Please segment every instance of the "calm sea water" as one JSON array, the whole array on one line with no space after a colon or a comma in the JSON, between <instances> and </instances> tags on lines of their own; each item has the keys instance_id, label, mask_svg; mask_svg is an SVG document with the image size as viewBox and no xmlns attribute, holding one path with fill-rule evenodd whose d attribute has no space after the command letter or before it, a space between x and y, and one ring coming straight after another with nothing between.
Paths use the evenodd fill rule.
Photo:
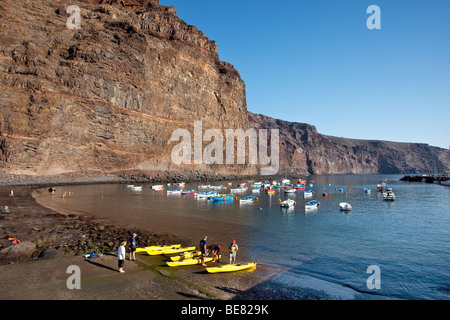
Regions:
<instances>
[{"instance_id":1,"label":"calm sea water","mask_svg":"<svg viewBox=\"0 0 450 320\"><path fill-rule=\"evenodd\" d=\"M242 204L238 202L214 203L189 196L169 195L165 192L155 192L146 184L141 192L132 191L124 185L102 185L59 187L53 201L57 205L87 213L122 226L178 235L192 245L197 245L204 235L208 235L209 244L216 243L226 247L234 238L240 246L238 261L255 260L261 263L276 265L288 270L290 279L306 277L365 294L369 294L378 297L409 299L450 299L450 187L423 183L410 183L398 181L401 176L377 175L340 175L336 176L311 176L306 179L307 183L313 183L314 198L305 199L301 190L297 194L287 196L281 190L271 196L264 193L252 193L259 198L257 202ZM387 178L398 199L393 202L385 202L375 186ZM372 274L367 273L367 268L374 265L380 268L381 289L368 289L367 280ZM318 199L322 205L316 211L305 211L303 204L311 199ZM296 201L295 209L289 210L280 208L278 200L291 198ZM339 211L339 202L349 202L354 208L347 213ZM201 191L197 183L185 185L184 189L195 189ZM228 181L211 184L228 186ZM242 197L253 194L249 191L237 196ZM371 188L371 194L364 193L364 188ZM64 191L69 195L63 200L61 195ZM177 189L177 186L164 187ZM323 193L330 194L324 198ZM290 285L296 285L290 280Z\"/></svg>"}]
</instances>

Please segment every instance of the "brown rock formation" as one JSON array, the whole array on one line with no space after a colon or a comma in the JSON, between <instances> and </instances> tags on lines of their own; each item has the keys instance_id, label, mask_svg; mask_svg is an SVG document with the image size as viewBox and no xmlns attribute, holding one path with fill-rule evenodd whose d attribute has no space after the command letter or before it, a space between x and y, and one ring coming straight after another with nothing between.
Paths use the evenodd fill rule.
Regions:
<instances>
[{"instance_id":1,"label":"brown rock formation","mask_svg":"<svg viewBox=\"0 0 450 320\"><path fill-rule=\"evenodd\" d=\"M388 174L428 172L443 172L450 167L450 150L430 146L426 144L352 139L328 136L318 133L315 127L308 124L291 122L274 119L263 115L249 113L249 126L255 128L278 128L280 132L280 172L296 174L302 173L315 174L343 174L347 173L360 174L367 174L384 173Z\"/></svg>"},{"instance_id":2,"label":"brown rock formation","mask_svg":"<svg viewBox=\"0 0 450 320\"><path fill-rule=\"evenodd\" d=\"M229 64L219 60L215 42L208 39L201 31L179 19L173 7L159 6L158 1L128 0L116 1L91 0L69 3L81 7L81 29L70 30L65 26L70 14L66 13L68 3L61 1L11 1L0 1L0 73L1 103L0 128L0 166L12 173L31 174L54 174L72 172L87 174L91 170L104 172L133 169L146 170L177 170L170 161L170 152L174 144L170 145L169 140L173 131L178 128L192 129L193 121L202 121L205 128L247 128L247 116L245 86L237 71ZM209 170L203 166L189 168L195 170Z\"/></svg>"},{"instance_id":3,"label":"brown rock formation","mask_svg":"<svg viewBox=\"0 0 450 320\"><path fill-rule=\"evenodd\" d=\"M160 5L158 0L84 0L67 2L60 0L36 0L32 1L0 0L0 172L35 176L64 174L76 176L105 175L132 172L149 176L192 173L195 178L234 174L258 174L257 167L252 165L220 165L190 164L175 166L171 158L171 152L176 143L170 141L172 133L179 127L193 132L194 121L201 121L204 129L247 129L250 123L253 128L279 128L281 133L280 173L391 173L420 171L450 167L449 151L424 145L343 139L320 135L312 125L287 122L247 113L245 85L233 66L219 59L216 43L208 39L203 32L179 19L174 8ZM66 13L70 5L78 5L80 9L80 29L72 29L66 24L74 12Z\"/></svg>"}]
</instances>

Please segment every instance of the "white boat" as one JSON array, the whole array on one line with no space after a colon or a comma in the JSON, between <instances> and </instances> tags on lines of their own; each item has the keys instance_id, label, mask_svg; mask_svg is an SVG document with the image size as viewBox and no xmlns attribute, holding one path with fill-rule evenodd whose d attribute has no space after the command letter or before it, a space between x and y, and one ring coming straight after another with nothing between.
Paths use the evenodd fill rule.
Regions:
<instances>
[{"instance_id":1,"label":"white boat","mask_svg":"<svg viewBox=\"0 0 450 320\"><path fill-rule=\"evenodd\" d=\"M312 200L310 201L305 204L305 208L306 210L318 208L318 207L320 204L321 203L317 200Z\"/></svg>"},{"instance_id":2,"label":"white boat","mask_svg":"<svg viewBox=\"0 0 450 320\"><path fill-rule=\"evenodd\" d=\"M133 191L142 191L142 188L144 187L140 186L135 186L131 188Z\"/></svg>"},{"instance_id":3,"label":"white boat","mask_svg":"<svg viewBox=\"0 0 450 320\"><path fill-rule=\"evenodd\" d=\"M441 181L440 184L446 186L450 186L450 180L446 180L448 181Z\"/></svg>"},{"instance_id":4,"label":"white boat","mask_svg":"<svg viewBox=\"0 0 450 320\"><path fill-rule=\"evenodd\" d=\"M239 202L242 203L246 203L253 202L254 198L254 196L247 196L247 197L239 199Z\"/></svg>"},{"instance_id":5,"label":"white boat","mask_svg":"<svg viewBox=\"0 0 450 320\"><path fill-rule=\"evenodd\" d=\"M215 191L208 191L204 192L196 193L195 196L196 197L200 199L206 199L212 197L218 196L219 194L219 192Z\"/></svg>"},{"instance_id":6,"label":"white boat","mask_svg":"<svg viewBox=\"0 0 450 320\"><path fill-rule=\"evenodd\" d=\"M154 189L161 189L165 187L162 185L153 185L155 186L152 186L152 189L156 190Z\"/></svg>"},{"instance_id":7,"label":"white boat","mask_svg":"<svg viewBox=\"0 0 450 320\"><path fill-rule=\"evenodd\" d=\"M246 186L240 186L242 187L234 188L230 189L230 192L233 193L243 192L247 191L248 187Z\"/></svg>"},{"instance_id":8,"label":"white boat","mask_svg":"<svg viewBox=\"0 0 450 320\"><path fill-rule=\"evenodd\" d=\"M127 188L131 189L132 188L136 185L127 185Z\"/></svg>"},{"instance_id":9,"label":"white boat","mask_svg":"<svg viewBox=\"0 0 450 320\"><path fill-rule=\"evenodd\" d=\"M284 189L284 193L295 193L298 191L294 188L290 189Z\"/></svg>"},{"instance_id":10,"label":"white boat","mask_svg":"<svg viewBox=\"0 0 450 320\"><path fill-rule=\"evenodd\" d=\"M283 201L282 202L280 198L279 202L280 200L280 206L283 207L292 207L296 205L296 202L294 200L290 199Z\"/></svg>"},{"instance_id":11,"label":"white boat","mask_svg":"<svg viewBox=\"0 0 450 320\"><path fill-rule=\"evenodd\" d=\"M383 199L385 200L392 201L396 200L396 197L393 191L392 192L392 188L388 188L385 193L384 191L383 194Z\"/></svg>"},{"instance_id":12,"label":"white boat","mask_svg":"<svg viewBox=\"0 0 450 320\"><path fill-rule=\"evenodd\" d=\"M341 203L339 204L340 208L340 210L345 211L350 211L352 210L352 206L348 203L342 202L344 203Z\"/></svg>"},{"instance_id":13,"label":"white boat","mask_svg":"<svg viewBox=\"0 0 450 320\"><path fill-rule=\"evenodd\" d=\"M178 189L176 190L167 190L167 194L182 194L180 193L184 190L182 189Z\"/></svg>"},{"instance_id":14,"label":"white boat","mask_svg":"<svg viewBox=\"0 0 450 320\"><path fill-rule=\"evenodd\" d=\"M304 191L304 196L305 198L310 197L314 196L313 195L313 191L309 190L305 190L307 191Z\"/></svg>"}]
</instances>

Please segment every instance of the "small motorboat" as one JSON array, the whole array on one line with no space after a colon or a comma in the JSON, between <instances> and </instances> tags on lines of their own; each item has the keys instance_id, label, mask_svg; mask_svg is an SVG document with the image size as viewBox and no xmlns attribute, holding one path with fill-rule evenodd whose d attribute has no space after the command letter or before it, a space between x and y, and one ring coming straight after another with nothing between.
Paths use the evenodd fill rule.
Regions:
<instances>
[{"instance_id":1,"label":"small motorboat","mask_svg":"<svg viewBox=\"0 0 450 320\"><path fill-rule=\"evenodd\" d=\"M248 203L253 202L253 201L255 197L253 196L247 196L247 197L239 199L240 203Z\"/></svg>"},{"instance_id":2,"label":"small motorboat","mask_svg":"<svg viewBox=\"0 0 450 320\"><path fill-rule=\"evenodd\" d=\"M344 203L341 203L339 204L341 212L342 211L350 211L352 210L352 206L348 203L342 202Z\"/></svg>"},{"instance_id":3,"label":"small motorboat","mask_svg":"<svg viewBox=\"0 0 450 320\"><path fill-rule=\"evenodd\" d=\"M388 188L385 193L384 191L383 194L383 199L385 200L392 201L396 200L396 197L393 191L392 192L392 188Z\"/></svg>"},{"instance_id":4,"label":"small motorboat","mask_svg":"<svg viewBox=\"0 0 450 320\"><path fill-rule=\"evenodd\" d=\"M194 191L196 190L193 189L189 190L181 191L181 195L186 195L193 194L196 192Z\"/></svg>"},{"instance_id":5,"label":"small motorboat","mask_svg":"<svg viewBox=\"0 0 450 320\"><path fill-rule=\"evenodd\" d=\"M312 200L310 201L305 204L305 208L306 210L311 209L319 208L317 207L320 206L320 202L317 200Z\"/></svg>"},{"instance_id":6,"label":"small motorboat","mask_svg":"<svg viewBox=\"0 0 450 320\"><path fill-rule=\"evenodd\" d=\"M180 193L184 190L182 189L177 189L175 190L167 190L167 194L182 194Z\"/></svg>"},{"instance_id":7,"label":"small motorboat","mask_svg":"<svg viewBox=\"0 0 450 320\"><path fill-rule=\"evenodd\" d=\"M295 189L300 190L304 190L306 187L307 186L300 184L298 184L294 186Z\"/></svg>"},{"instance_id":8,"label":"small motorboat","mask_svg":"<svg viewBox=\"0 0 450 320\"><path fill-rule=\"evenodd\" d=\"M259 187L255 187L257 188L254 188L250 191L255 192L260 192L261 190L261 188Z\"/></svg>"},{"instance_id":9,"label":"small motorboat","mask_svg":"<svg viewBox=\"0 0 450 320\"><path fill-rule=\"evenodd\" d=\"M235 197L236 196L232 193L230 194L224 194L209 198L214 202L221 201L233 201Z\"/></svg>"},{"instance_id":10,"label":"small motorboat","mask_svg":"<svg viewBox=\"0 0 450 320\"><path fill-rule=\"evenodd\" d=\"M281 199L279 199L280 205L280 207L292 207L296 205L296 201L295 201L291 199L285 200L286 201L281 201Z\"/></svg>"},{"instance_id":11,"label":"small motorboat","mask_svg":"<svg viewBox=\"0 0 450 320\"><path fill-rule=\"evenodd\" d=\"M307 197L312 197L313 195L313 191L309 190L305 190L307 191L304 191L304 195L305 199Z\"/></svg>"},{"instance_id":12,"label":"small motorboat","mask_svg":"<svg viewBox=\"0 0 450 320\"><path fill-rule=\"evenodd\" d=\"M140 186L133 186L131 189L134 191L142 191L142 188L144 187Z\"/></svg>"},{"instance_id":13,"label":"small motorboat","mask_svg":"<svg viewBox=\"0 0 450 320\"><path fill-rule=\"evenodd\" d=\"M129 189L133 188L135 185L132 184L130 185L125 186Z\"/></svg>"},{"instance_id":14,"label":"small motorboat","mask_svg":"<svg viewBox=\"0 0 450 320\"><path fill-rule=\"evenodd\" d=\"M290 189L284 189L284 193L295 193L298 191L296 189L292 188Z\"/></svg>"},{"instance_id":15,"label":"small motorboat","mask_svg":"<svg viewBox=\"0 0 450 320\"><path fill-rule=\"evenodd\" d=\"M161 189L165 187L162 185L155 185L151 187L153 188L151 189Z\"/></svg>"},{"instance_id":16,"label":"small motorboat","mask_svg":"<svg viewBox=\"0 0 450 320\"><path fill-rule=\"evenodd\" d=\"M267 189L266 192L267 194L271 195L275 194L275 190L273 189Z\"/></svg>"},{"instance_id":17,"label":"small motorboat","mask_svg":"<svg viewBox=\"0 0 450 320\"><path fill-rule=\"evenodd\" d=\"M232 189L230 189L230 192L235 193L239 192L243 192L247 191L248 187L246 186L240 186L240 187Z\"/></svg>"},{"instance_id":18,"label":"small motorboat","mask_svg":"<svg viewBox=\"0 0 450 320\"><path fill-rule=\"evenodd\" d=\"M207 199L211 197L217 196L220 194L216 191L208 191L204 192L196 193L195 196L199 199Z\"/></svg>"}]
</instances>

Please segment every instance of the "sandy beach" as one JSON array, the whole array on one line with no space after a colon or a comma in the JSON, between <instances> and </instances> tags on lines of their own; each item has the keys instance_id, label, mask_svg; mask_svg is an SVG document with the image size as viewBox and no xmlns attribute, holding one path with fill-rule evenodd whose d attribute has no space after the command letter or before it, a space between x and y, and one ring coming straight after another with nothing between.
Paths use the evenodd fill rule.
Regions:
<instances>
[{"instance_id":1,"label":"sandy beach","mask_svg":"<svg viewBox=\"0 0 450 320\"><path fill-rule=\"evenodd\" d=\"M83 252L76 251L81 232L87 234L86 230L101 230L106 233L113 226L95 221L92 217L57 212L39 205L31 195L35 187L22 186L14 188L14 197L9 197L10 187L0 187L0 204L9 208L10 214L2 216L0 222L0 245L3 252L9 247L8 236L18 237L22 244L30 242L36 244L35 250L28 258L15 261L2 261L0 267L0 282L3 290L0 291L0 299L4 300L8 299L91 300L125 300L129 299L156 300L199 300L207 299L220 300L243 299L272 299L271 293L253 289L280 271L268 266L259 265L256 270L231 274L208 274L203 267L197 266L178 268L170 268L166 264L167 257L159 256L137 255L137 261L125 261L125 274L117 273L117 257L113 252L120 239L111 248L111 254L107 253L97 258L86 259ZM182 240L173 235L144 234L145 231L139 230L140 237L149 239L145 244L155 244L182 243ZM67 280L72 274L67 272L69 266L79 266L81 273L81 290L72 290L67 287ZM122 238L127 237L127 230L117 229L112 235L123 234ZM78 243L72 248L67 245L74 242Z\"/></svg>"}]
</instances>

